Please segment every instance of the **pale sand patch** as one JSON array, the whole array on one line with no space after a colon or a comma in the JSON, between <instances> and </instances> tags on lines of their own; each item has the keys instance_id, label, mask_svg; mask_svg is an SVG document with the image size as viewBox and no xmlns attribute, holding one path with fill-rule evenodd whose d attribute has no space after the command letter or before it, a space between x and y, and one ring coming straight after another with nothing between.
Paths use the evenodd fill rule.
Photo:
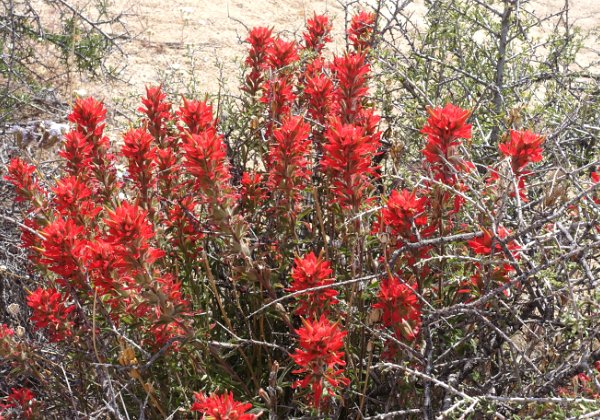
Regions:
<instances>
[{"instance_id":1,"label":"pale sand patch","mask_svg":"<svg viewBox=\"0 0 600 420\"><path fill-rule=\"evenodd\" d=\"M71 90L94 95L104 99L109 106L126 99L125 103L131 105L144 91L144 85L159 82L164 72L175 74L189 68L191 56L194 61L195 70L194 74L199 92L215 93L218 89L218 80L221 73L217 63L222 63L224 75L230 88L236 88L239 65L245 54L246 46L242 41L247 35L246 27L261 26L273 27L275 31L291 37L292 33L301 33L307 18L312 16L314 12L328 14L334 23L334 44L330 48L337 51L343 47L344 12L338 1L328 0L145 0L135 4L126 0L113 0L111 7L112 12L126 11L124 20L133 37L122 45L128 57L115 57L115 66L127 65L120 75L123 81L106 83L90 81L84 76L73 81ZM570 0L571 11L570 20L586 31L597 31L600 24L600 0ZM565 0L537 0L527 7L540 17L554 13L563 7ZM590 61L598 57L590 50L597 47L597 42L591 38L584 53L583 61ZM421 18L425 9L423 0L417 0L411 7L417 19ZM52 19L52 15L46 17Z\"/></svg>"}]
</instances>

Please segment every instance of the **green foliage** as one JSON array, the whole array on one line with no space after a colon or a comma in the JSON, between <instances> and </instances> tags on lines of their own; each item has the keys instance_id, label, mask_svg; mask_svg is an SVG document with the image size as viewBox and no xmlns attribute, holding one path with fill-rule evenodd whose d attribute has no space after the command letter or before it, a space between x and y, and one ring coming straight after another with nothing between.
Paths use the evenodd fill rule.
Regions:
<instances>
[{"instance_id":1,"label":"green foliage","mask_svg":"<svg viewBox=\"0 0 600 420\"><path fill-rule=\"evenodd\" d=\"M384 98L382 112L393 131L392 143L400 142L402 150L417 152L412 146L417 135L414 116L422 112L425 106L451 102L475 110L474 130L478 133L476 154L488 161L492 159L502 134L511 128L526 127L539 131L543 128L545 135L559 134L560 147L574 164L592 161L598 150L597 139L598 129L589 128L600 121L600 92L597 87L598 76L590 67L593 63L582 63L581 50L586 35L570 23L565 9L547 17L539 16L531 2L454 0L426 2L421 22L406 10L397 10L385 2L379 2L381 26L386 28L377 60L380 68L378 94Z\"/></svg>"},{"instance_id":2,"label":"green foliage","mask_svg":"<svg viewBox=\"0 0 600 420\"><path fill-rule=\"evenodd\" d=\"M43 102L43 90L50 88L58 90L67 83L73 72L84 72L94 77L106 74L105 61L116 46L116 39L106 34L102 28L108 23L117 23L119 18L110 15L106 1L96 3L97 20L91 19L82 12L66 3L50 1L45 4L34 4L28 0L0 0L0 121L13 120L34 113L39 114L44 108L35 104L33 99ZM52 13L56 20L50 25L43 22L48 12L42 13L41 7L51 7Z\"/></svg>"}]
</instances>

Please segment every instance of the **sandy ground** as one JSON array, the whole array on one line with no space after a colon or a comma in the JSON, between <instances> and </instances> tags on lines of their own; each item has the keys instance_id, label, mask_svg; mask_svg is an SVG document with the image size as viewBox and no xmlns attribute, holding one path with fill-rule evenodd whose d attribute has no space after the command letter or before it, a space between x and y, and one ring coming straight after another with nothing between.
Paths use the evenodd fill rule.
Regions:
<instances>
[{"instance_id":1,"label":"sandy ground","mask_svg":"<svg viewBox=\"0 0 600 420\"><path fill-rule=\"evenodd\" d=\"M126 64L120 73L121 82L101 83L91 81L84 78L74 81L71 89L82 94L91 94L103 98L109 105L121 102L131 105L144 92L144 85L162 80L190 80L189 69L193 68L194 92L217 93L219 80L222 76L230 88L235 86L241 60L244 56L246 47L242 42L247 33L247 28L255 26L270 26L277 32L299 33L303 29L305 20L315 12L328 14L334 22L334 38L340 47L344 25L344 12L339 0L144 0L134 4L128 0L112 0L111 10L124 13L123 19L130 31L132 37L122 45L127 58L119 57L112 64L119 68ZM600 0L568 0L571 8L570 20L586 31L597 29L600 24ZM565 0L536 0L528 7L538 16L547 16L561 9ZM424 9L423 0L416 0L411 7L418 16ZM182 94L189 90L184 85L172 84ZM591 39L588 48L595 48L598 42ZM587 51L589 57L596 56Z\"/></svg>"},{"instance_id":2,"label":"sandy ground","mask_svg":"<svg viewBox=\"0 0 600 420\"><path fill-rule=\"evenodd\" d=\"M114 0L114 10L125 10L128 15L124 20L134 37L123 46L127 56L127 66L119 76L127 83L113 83L108 90L106 85L100 85L81 80L75 88L110 96L123 95L123 91L141 93L145 84L159 82L166 76L172 79L181 78L193 65L196 90L200 92L215 93L218 89L219 79L224 76L229 87L233 87L240 69L238 64L245 54L246 47L243 43L249 28L256 26L273 27L275 31L290 35L301 32L307 18L312 16L313 12L325 13L336 22L336 40L341 40L344 17L343 10L337 2L329 0L311 1L287 0L223 0L219 1L201 0L146 0L128 9L128 1Z\"/></svg>"}]
</instances>

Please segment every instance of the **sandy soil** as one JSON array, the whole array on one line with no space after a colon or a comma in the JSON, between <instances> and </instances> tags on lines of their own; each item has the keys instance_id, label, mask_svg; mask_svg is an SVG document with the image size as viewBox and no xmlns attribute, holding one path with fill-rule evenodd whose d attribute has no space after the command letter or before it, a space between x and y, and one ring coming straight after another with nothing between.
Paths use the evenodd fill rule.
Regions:
<instances>
[{"instance_id":1,"label":"sandy soil","mask_svg":"<svg viewBox=\"0 0 600 420\"><path fill-rule=\"evenodd\" d=\"M135 37L123 47L127 54L127 66L120 75L126 83L113 83L107 91L106 85L89 84L87 80L81 80L76 89L82 89L110 96L123 95L123 91L141 93L145 84L159 82L167 74L172 78L177 78L193 65L197 91L212 93L217 92L219 76L224 76L232 88L239 70L239 63L245 54L244 40L249 28L256 26L273 27L276 32L298 33L302 31L306 19L314 13L327 13L336 23L336 41L341 39L344 17L343 10L336 1L328 0L309 1L293 0L223 0L219 1L201 0L146 0L128 9L128 1L115 0L114 10L127 10L126 23Z\"/></svg>"},{"instance_id":2,"label":"sandy soil","mask_svg":"<svg viewBox=\"0 0 600 420\"><path fill-rule=\"evenodd\" d=\"M239 69L238 64L245 53L245 46L242 42L249 28L257 25L274 27L275 31L290 32L300 32L307 17L312 16L313 12L326 13L333 19L335 38L340 45L344 24L344 13L339 1L330 0L143 0L137 4L124 0L113 0L112 10L125 12L124 20L133 37L122 46L127 54L125 61L121 56L114 64L118 66L127 63L120 75L122 82L95 83L85 79L75 81L72 87L73 91L101 96L108 104L123 101L130 103L142 93L145 84L158 82L167 76L172 79L190 79L184 73L193 66L194 70L195 92L217 92L219 76L224 76L229 87L235 86ZM570 19L586 31L597 29L600 21L600 0L569 0L571 9ZM536 0L528 7L539 16L547 16L561 9L565 0ZM423 0L416 0L412 6L418 15L423 9ZM587 47L594 48L597 43L592 40ZM185 87L179 86L180 93L185 93Z\"/></svg>"}]
</instances>

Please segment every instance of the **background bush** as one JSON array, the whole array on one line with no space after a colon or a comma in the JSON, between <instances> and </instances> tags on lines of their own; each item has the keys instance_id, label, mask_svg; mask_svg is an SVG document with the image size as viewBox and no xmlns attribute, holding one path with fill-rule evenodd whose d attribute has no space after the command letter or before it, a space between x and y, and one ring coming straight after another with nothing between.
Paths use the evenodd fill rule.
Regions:
<instances>
[{"instance_id":1,"label":"background bush","mask_svg":"<svg viewBox=\"0 0 600 420\"><path fill-rule=\"evenodd\" d=\"M108 3L102 0L92 2L84 7L75 6L64 0L50 0L39 2L24 0L2 0L0 6L0 124L19 122L32 116L44 117L64 112L63 101L65 86L69 86L74 74L84 72L94 77L102 74L106 76L114 75L119 70L106 65L106 60L111 52L122 53L119 43L123 41L127 33L120 16L110 12Z\"/></svg>"}]
</instances>

